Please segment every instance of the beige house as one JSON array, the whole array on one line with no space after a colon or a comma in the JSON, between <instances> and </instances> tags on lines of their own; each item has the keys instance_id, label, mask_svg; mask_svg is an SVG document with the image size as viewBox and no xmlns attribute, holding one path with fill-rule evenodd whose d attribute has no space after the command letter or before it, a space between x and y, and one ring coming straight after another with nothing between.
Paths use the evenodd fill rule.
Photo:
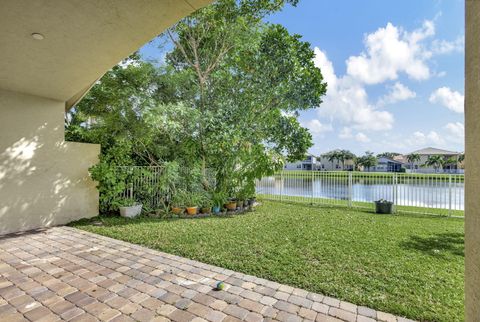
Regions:
<instances>
[{"instance_id":1,"label":"beige house","mask_svg":"<svg viewBox=\"0 0 480 322\"><path fill-rule=\"evenodd\" d=\"M462 153L458 152L445 150L431 147L426 148L422 149L411 152L405 155L398 156L393 159L403 162L407 172L424 173L450 173L454 174L463 173L463 168L462 170L461 164L458 160ZM451 163L447 163L441 168L434 169L436 167L425 165L430 156L441 156L445 160L454 160L456 161ZM414 162L408 162L407 155L414 154L419 155L419 160Z\"/></svg>"},{"instance_id":2,"label":"beige house","mask_svg":"<svg viewBox=\"0 0 480 322\"><path fill-rule=\"evenodd\" d=\"M99 146L65 142L63 133L64 123L64 111L76 103L107 70L175 22L212 0L125 0L109 1L87 0L2 0L0 14L0 161L0 234L45 226L63 224L73 219L97 215L98 194L86 170L97 161ZM477 194L480 180L480 0L466 0L465 65L465 97L466 169L465 254L465 321L480 322L480 199Z\"/></svg>"}]
</instances>

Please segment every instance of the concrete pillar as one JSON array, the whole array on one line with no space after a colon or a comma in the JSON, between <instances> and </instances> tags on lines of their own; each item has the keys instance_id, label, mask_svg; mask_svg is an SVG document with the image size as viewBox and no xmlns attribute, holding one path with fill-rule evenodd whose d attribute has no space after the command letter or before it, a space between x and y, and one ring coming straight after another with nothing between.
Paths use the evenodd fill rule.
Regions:
<instances>
[{"instance_id":1,"label":"concrete pillar","mask_svg":"<svg viewBox=\"0 0 480 322\"><path fill-rule=\"evenodd\" d=\"M480 322L480 196L479 192L480 182L480 0L466 0L466 36L465 59L465 106L466 158L465 166L466 170L465 215L465 321L470 322Z\"/></svg>"}]
</instances>

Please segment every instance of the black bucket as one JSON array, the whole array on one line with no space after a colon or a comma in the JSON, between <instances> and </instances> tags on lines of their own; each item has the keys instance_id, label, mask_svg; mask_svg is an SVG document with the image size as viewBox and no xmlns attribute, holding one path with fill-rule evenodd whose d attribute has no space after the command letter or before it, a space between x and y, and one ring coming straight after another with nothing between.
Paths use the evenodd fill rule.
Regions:
<instances>
[{"instance_id":1,"label":"black bucket","mask_svg":"<svg viewBox=\"0 0 480 322\"><path fill-rule=\"evenodd\" d=\"M393 214L393 202L385 201L375 201L375 212L379 214Z\"/></svg>"}]
</instances>

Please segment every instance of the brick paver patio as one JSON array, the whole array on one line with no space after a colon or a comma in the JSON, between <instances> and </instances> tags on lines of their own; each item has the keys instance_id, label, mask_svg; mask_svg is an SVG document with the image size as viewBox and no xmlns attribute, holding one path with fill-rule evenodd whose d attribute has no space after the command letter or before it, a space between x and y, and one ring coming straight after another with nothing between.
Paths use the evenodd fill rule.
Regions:
<instances>
[{"instance_id":1,"label":"brick paver patio","mask_svg":"<svg viewBox=\"0 0 480 322\"><path fill-rule=\"evenodd\" d=\"M409 320L296 288L161 252L68 227L57 227L50 229L0 237L0 321L127 321L266 321L270 320L291 321L391 321L404 322ZM220 280L226 283L224 291L216 291L211 288Z\"/></svg>"}]
</instances>

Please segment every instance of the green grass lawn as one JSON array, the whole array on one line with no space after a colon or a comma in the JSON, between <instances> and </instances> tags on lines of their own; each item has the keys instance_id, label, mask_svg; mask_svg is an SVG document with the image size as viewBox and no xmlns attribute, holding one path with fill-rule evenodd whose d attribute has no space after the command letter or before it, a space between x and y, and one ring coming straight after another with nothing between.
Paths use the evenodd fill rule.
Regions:
<instances>
[{"instance_id":1,"label":"green grass lawn","mask_svg":"<svg viewBox=\"0 0 480 322\"><path fill-rule=\"evenodd\" d=\"M262 199L266 199L272 201L279 201L297 203L303 203L323 206L342 207L349 207L349 200L322 198L316 198L297 196L266 194L258 194L257 196ZM458 217L464 217L464 210L450 210L441 208L406 206L399 206L395 205L396 212L408 214L434 215ZM351 206L355 208L360 208L364 211L374 210L374 202L351 201Z\"/></svg>"},{"instance_id":2,"label":"green grass lawn","mask_svg":"<svg viewBox=\"0 0 480 322\"><path fill-rule=\"evenodd\" d=\"M103 226L92 225L90 219L71 224L78 228L215 265L250 274L335 297L361 305L423 321L462 321L464 312L463 297L464 257L464 223L462 219L408 215L377 215L370 212L345 208L312 207L308 205L271 202L265 201L255 212L233 217L214 217L192 220L164 220L148 218L126 219L115 217L99 217L92 220L103 222Z\"/></svg>"}]
</instances>

